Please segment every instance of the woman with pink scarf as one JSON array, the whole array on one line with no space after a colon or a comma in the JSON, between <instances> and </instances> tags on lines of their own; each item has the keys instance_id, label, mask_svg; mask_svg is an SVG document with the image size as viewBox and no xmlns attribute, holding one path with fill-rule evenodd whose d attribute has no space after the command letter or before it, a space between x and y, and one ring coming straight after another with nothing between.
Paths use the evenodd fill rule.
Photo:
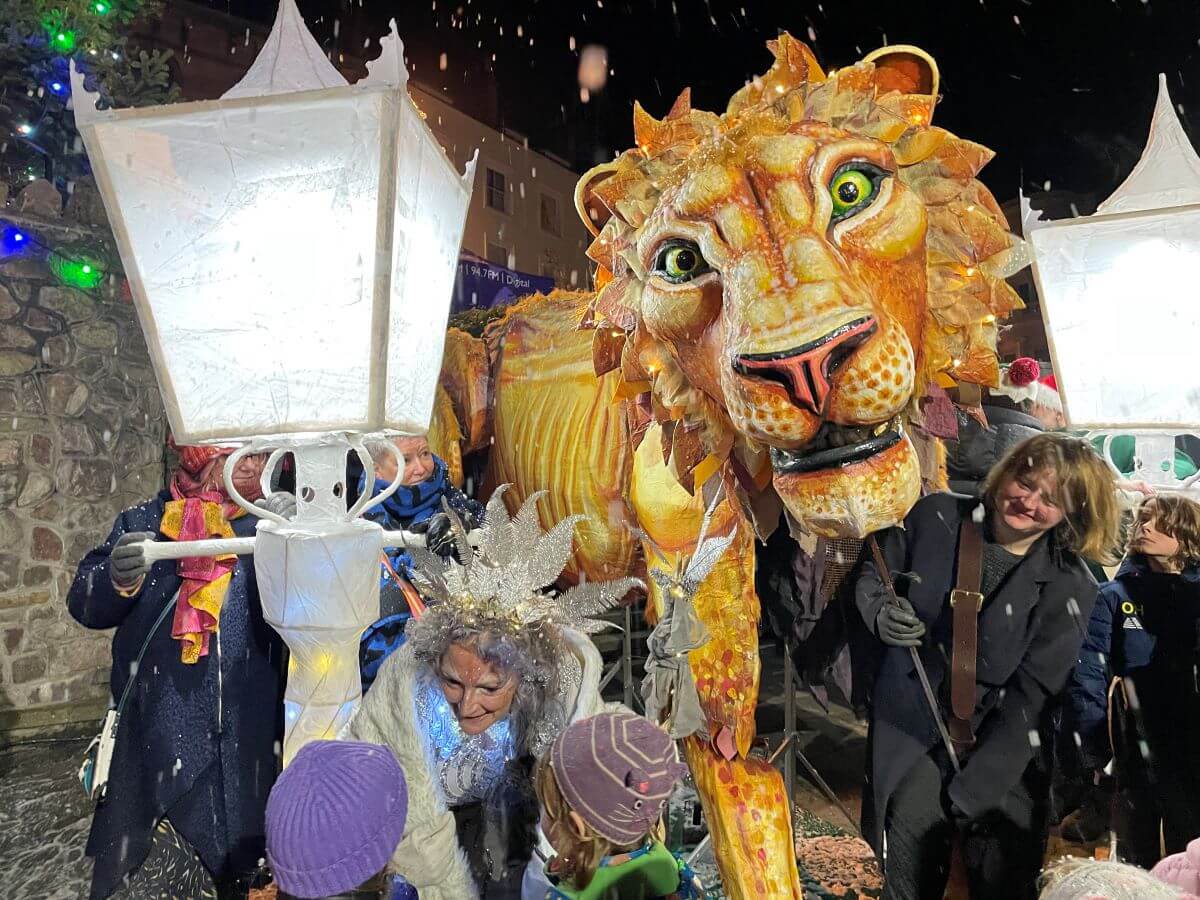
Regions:
<instances>
[{"instance_id":1,"label":"woman with pink scarf","mask_svg":"<svg viewBox=\"0 0 1200 900\"><path fill-rule=\"evenodd\" d=\"M228 498L221 476L229 448L179 446L179 464L166 491L120 514L107 540L83 559L67 599L71 615L87 628L114 629L111 688L114 699L130 689L119 722L105 799L96 808L86 853L96 861L90 898L222 897L255 868L264 851L264 807L277 772L285 659L282 643L262 617L251 556L168 560L147 564L140 547L141 540L188 540L253 535L256 520ZM257 500L264 456L244 457L233 477L237 488L248 500Z\"/></svg>"}]
</instances>

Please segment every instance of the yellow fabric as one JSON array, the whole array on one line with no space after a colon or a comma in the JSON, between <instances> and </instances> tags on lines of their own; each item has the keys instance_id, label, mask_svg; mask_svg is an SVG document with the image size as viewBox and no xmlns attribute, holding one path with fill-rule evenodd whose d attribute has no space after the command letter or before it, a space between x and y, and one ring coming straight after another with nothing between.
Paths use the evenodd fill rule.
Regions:
<instances>
[{"instance_id":1,"label":"yellow fabric","mask_svg":"<svg viewBox=\"0 0 1200 900\"><path fill-rule=\"evenodd\" d=\"M207 501L201 501L204 514L206 536L210 538L234 538L234 533L219 503ZM164 511L159 530L164 535L178 541L183 521L183 515L186 499L168 501L164 506ZM224 555L218 559L229 559L234 555ZM231 518L239 518L243 511Z\"/></svg>"},{"instance_id":2,"label":"yellow fabric","mask_svg":"<svg viewBox=\"0 0 1200 900\"><path fill-rule=\"evenodd\" d=\"M231 581L231 573L226 573L189 596L187 603L193 607L211 615L215 623L219 621L221 608ZM197 662L200 657L202 641L200 632L190 632L180 637L183 643L181 656L184 663L191 664ZM213 631L218 629L214 623Z\"/></svg>"},{"instance_id":3,"label":"yellow fabric","mask_svg":"<svg viewBox=\"0 0 1200 900\"><path fill-rule=\"evenodd\" d=\"M221 608L231 582L232 572L228 571L218 576L187 596L186 603L193 608L207 614L212 617L211 632L218 630ZM208 501L201 501L204 518L203 535L186 535L187 540L211 538L216 539L227 539L235 536L220 504ZM181 539L185 506L188 500L182 499L167 502L164 506L164 511L159 530L165 536L175 540ZM203 645L203 630L180 634L182 663L195 664L200 658ZM214 562L236 560L236 554L224 554L214 558Z\"/></svg>"}]
</instances>

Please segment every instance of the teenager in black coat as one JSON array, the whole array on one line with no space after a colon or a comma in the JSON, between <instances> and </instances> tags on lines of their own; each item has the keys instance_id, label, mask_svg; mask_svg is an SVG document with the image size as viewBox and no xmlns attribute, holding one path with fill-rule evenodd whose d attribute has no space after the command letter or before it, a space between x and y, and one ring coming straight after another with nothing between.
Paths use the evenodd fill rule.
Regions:
<instances>
[{"instance_id":1,"label":"teenager in black coat","mask_svg":"<svg viewBox=\"0 0 1200 900\"><path fill-rule=\"evenodd\" d=\"M874 685L870 725L868 786L864 792L863 832L884 862L885 898L941 898L947 880L952 837L960 833L972 898L1033 898L1043 853L1048 792L1048 764L1053 706L1076 660L1098 587L1079 557L1104 558L1115 542L1119 516L1112 474L1087 443L1058 434L1042 434L1016 445L989 473L980 500L943 493L924 497L912 510L902 526L877 536L901 602L893 603L869 552L856 582L856 601L868 627L886 646ZM916 674L909 647L917 647L945 721L949 716L952 625L949 595L956 582L959 528L965 516L980 524L983 539L981 592L985 598L979 617L973 728L976 744L959 752L962 773L955 772Z\"/></svg>"}]
</instances>

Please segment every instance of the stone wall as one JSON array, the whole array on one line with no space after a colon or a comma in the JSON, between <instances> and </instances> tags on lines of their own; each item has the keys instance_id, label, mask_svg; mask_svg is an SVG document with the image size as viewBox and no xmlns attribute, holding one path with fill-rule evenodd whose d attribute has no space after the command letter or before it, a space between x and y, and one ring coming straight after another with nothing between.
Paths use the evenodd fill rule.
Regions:
<instances>
[{"instance_id":1,"label":"stone wall","mask_svg":"<svg viewBox=\"0 0 1200 900\"><path fill-rule=\"evenodd\" d=\"M0 210L5 225L16 225L44 246L16 255L0 256L0 713L35 709L58 704L101 704L107 696L111 633L85 631L68 614L64 600L79 559L106 536L118 512L156 493L163 485L165 422L160 397L131 301L115 277L89 292L62 286L45 262L45 248L98 243L105 227L73 221L71 204L64 219L44 207L39 215ZM12 714L0 720L12 726Z\"/></svg>"}]
</instances>

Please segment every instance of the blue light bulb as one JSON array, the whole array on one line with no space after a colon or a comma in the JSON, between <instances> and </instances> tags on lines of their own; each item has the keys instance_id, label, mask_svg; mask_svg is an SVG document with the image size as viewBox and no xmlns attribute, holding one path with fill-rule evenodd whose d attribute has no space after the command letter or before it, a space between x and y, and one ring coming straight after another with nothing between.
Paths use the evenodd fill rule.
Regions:
<instances>
[{"instance_id":1,"label":"blue light bulb","mask_svg":"<svg viewBox=\"0 0 1200 900\"><path fill-rule=\"evenodd\" d=\"M11 255L26 250L30 245L29 236L14 225L0 225L0 257Z\"/></svg>"}]
</instances>

